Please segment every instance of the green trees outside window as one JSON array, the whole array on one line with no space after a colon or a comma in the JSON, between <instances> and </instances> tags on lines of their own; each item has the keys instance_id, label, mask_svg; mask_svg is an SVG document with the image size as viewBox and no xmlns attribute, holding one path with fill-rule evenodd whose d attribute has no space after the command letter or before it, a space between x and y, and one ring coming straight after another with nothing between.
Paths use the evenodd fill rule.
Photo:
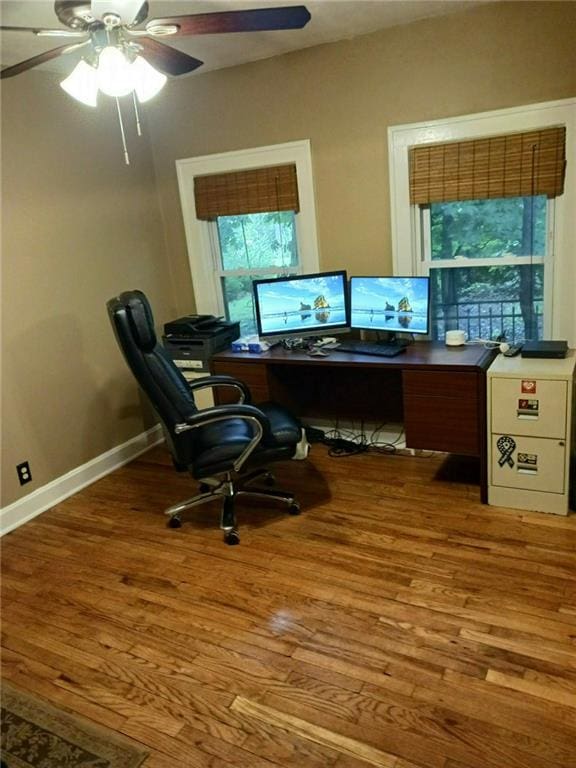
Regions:
<instances>
[{"instance_id":1,"label":"green trees outside window","mask_svg":"<svg viewBox=\"0 0 576 768\"><path fill-rule=\"evenodd\" d=\"M227 319L241 322L241 334L246 335L256 334L256 326L253 301L252 282L255 278L274 277L286 274L296 274L299 270L299 261L296 235L295 214L291 211L281 211L218 217L217 225L220 259L220 276Z\"/></svg>"},{"instance_id":2,"label":"green trees outside window","mask_svg":"<svg viewBox=\"0 0 576 768\"><path fill-rule=\"evenodd\" d=\"M510 341L541 338L544 291L544 264L547 241L547 202L545 196L487 199L430 204L430 264L433 336L442 339L446 330L460 328L468 332L469 337L491 338L503 332Z\"/></svg>"}]
</instances>

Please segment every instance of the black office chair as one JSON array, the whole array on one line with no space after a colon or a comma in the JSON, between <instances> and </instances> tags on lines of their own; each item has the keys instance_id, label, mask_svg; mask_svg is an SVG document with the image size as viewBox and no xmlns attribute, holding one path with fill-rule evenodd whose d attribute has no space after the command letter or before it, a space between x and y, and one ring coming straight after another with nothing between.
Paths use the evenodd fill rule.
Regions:
<instances>
[{"instance_id":1,"label":"black office chair","mask_svg":"<svg viewBox=\"0 0 576 768\"><path fill-rule=\"evenodd\" d=\"M132 372L160 418L175 467L179 471L188 471L200 484L200 493L167 509L168 525L174 528L181 527L180 513L221 496L222 500L221 525L226 543L235 544L239 542L234 509L234 497L248 495L279 500L287 504L291 514L299 514L300 508L292 494L268 488L248 488L257 479L262 477L271 485L274 478L265 467L268 463L304 456L307 452L302 429L298 421L280 405L269 402L256 406L251 404L250 392L244 383L229 376L208 376L188 383L163 347L157 342L151 308L146 297L140 290L126 291L106 304L118 343ZM239 396L238 404L219 405L202 410L197 409L193 393L203 388L220 386L233 387Z\"/></svg>"}]
</instances>

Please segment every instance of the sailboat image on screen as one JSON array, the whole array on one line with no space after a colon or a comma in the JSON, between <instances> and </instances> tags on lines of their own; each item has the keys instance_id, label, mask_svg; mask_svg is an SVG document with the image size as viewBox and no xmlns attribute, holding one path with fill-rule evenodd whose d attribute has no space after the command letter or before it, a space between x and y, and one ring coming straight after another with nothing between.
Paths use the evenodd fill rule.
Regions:
<instances>
[{"instance_id":1,"label":"sailboat image on screen","mask_svg":"<svg viewBox=\"0 0 576 768\"><path fill-rule=\"evenodd\" d=\"M406 332L418 334L427 334L429 322L429 277L358 277L350 278L351 308L351 328L394 332Z\"/></svg>"},{"instance_id":2,"label":"sailboat image on screen","mask_svg":"<svg viewBox=\"0 0 576 768\"><path fill-rule=\"evenodd\" d=\"M258 332L260 337L281 339L290 336L302 337L311 336L319 336L347 331L349 327L349 307L346 271L290 276L253 281Z\"/></svg>"}]
</instances>

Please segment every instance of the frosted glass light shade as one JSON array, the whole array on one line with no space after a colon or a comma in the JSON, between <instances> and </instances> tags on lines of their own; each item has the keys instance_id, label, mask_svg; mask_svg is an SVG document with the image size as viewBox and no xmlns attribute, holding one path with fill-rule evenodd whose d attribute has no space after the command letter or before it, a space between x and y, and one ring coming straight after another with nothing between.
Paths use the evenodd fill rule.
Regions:
<instances>
[{"instance_id":1,"label":"frosted glass light shade","mask_svg":"<svg viewBox=\"0 0 576 768\"><path fill-rule=\"evenodd\" d=\"M121 50L113 46L107 46L100 52L97 73L98 86L103 93L113 97L120 97L129 94L134 88L134 84L131 65Z\"/></svg>"},{"instance_id":2,"label":"frosted glass light shade","mask_svg":"<svg viewBox=\"0 0 576 768\"><path fill-rule=\"evenodd\" d=\"M146 60L139 56L137 56L131 66L132 73L133 77L134 89L140 102L145 102L154 97L162 88L168 78L151 66Z\"/></svg>"},{"instance_id":3,"label":"frosted glass light shade","mask_svg":"<svg viewBox=\"0 0 576 768\"><path fill-rule=\"evenodd\" d=\"M60 83L61 87L71 96L86 105L95 107L97 105L98 83L97 71L82 59L67 78Z\"/></svg>"}]
</instances>

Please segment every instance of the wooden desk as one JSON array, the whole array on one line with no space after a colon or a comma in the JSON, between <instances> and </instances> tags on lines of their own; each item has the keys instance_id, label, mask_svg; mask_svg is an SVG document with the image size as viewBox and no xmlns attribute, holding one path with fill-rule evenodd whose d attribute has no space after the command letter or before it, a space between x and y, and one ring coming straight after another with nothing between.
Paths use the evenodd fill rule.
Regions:
<instances>
[{"instance_id":1,"label":"wooden desk","mask_svg":"<svg viewBox=\"0 0 576 768\"><path fill-rule=\"evenodd\" d=\"M246 382L251 389L256 402L270 399L284 404L302 418L344 418L388 422L404 423L407 447L431 450L476 457L480 459L481 501L487 502L486 387L486 372L495 354L481 346L447 347L442 343L418 342L393 359L330 351L329 357L312 357L301 351L290 351L277 347L264 354L221 352L212 358L212 373L233 375Z\"/></svg>"}]
</instances>

